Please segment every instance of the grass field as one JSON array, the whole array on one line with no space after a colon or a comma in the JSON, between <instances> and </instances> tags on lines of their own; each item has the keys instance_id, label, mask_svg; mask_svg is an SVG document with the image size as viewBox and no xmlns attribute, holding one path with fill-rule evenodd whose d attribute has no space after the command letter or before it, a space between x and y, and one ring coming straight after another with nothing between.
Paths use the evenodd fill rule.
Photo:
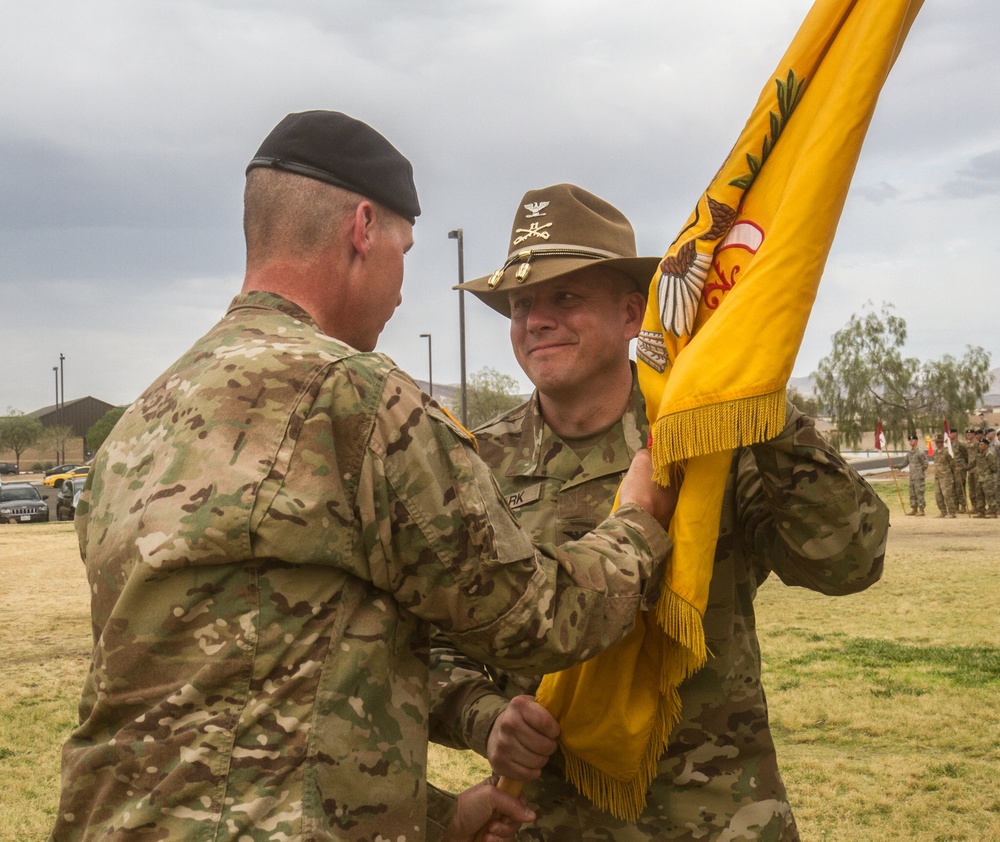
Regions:
<instances>
[{"instance_id":1,"label":"grass field","mask_svg":"<svg viewBox=\"0 0 1000 842\"><path fill-rule=\"evenodd\" d=\"M804 841L850 842L966 840L976 842L1000 839L1000 520L944 519L904 517L892 482L875 484L894 512L884 579L864 594L833 599L768 581L756 600L766 683L779 757ZM79 691L89 661L90 636L87 588L71 524L0 526L0 632L5 642L0 674L0 841L45 840L58 803L58 749L75 723ZM433 779L454 789L481 778L484 769L472 755L432 747Z\"/></svg>"}]
</instances>

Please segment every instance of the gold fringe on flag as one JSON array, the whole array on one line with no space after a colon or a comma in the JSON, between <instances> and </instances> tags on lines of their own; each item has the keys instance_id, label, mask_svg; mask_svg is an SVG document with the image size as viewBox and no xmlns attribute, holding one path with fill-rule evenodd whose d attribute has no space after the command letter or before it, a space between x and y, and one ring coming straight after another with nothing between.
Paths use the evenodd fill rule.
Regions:
<instances>
[{"instance_id":1,"label":"gold fringe on flag","mask_svg":"<svg viewBox=\"0 0 1000 842\"><path fill-rule=\"evenodd\" d=\"M654 479L663 486L671 485L673 467L691 457L724 450L732 450L776 437L783 427L786 410L786 387L782 385L772 392L669 412L656 419L652 425L652 456L654 467Z\"/></svg>"}]
</instances>

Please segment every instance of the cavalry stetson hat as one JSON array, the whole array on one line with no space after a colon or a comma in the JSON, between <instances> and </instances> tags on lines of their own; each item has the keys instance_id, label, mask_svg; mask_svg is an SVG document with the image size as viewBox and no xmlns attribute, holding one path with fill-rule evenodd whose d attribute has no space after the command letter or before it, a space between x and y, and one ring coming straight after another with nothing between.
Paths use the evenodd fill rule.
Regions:
<instances>
[{"instance_id":1,"label":"cavalry stetson hat","mask_svg":"<svg viewBox=\"0 0 1000 842\"><path fill-rule=\"evenodd\" d=\"M645 293L660 261L660 257L637 257L634 232L626 217L613 205L574 184L559 184L527 192L522 199L512 226L507 258L501 267L491 274L454 287L470 291L492 308L510 317L508 293L516 288L552 280L591 266L604 266L621 272L634 280L638 290Z\"/></svg>"}]
</instances>

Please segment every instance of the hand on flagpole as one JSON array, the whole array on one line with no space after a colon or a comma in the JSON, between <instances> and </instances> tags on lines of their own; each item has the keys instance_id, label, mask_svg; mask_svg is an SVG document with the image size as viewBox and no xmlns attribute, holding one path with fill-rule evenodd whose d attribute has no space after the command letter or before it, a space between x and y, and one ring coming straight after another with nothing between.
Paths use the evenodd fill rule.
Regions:
<instances>
[{"instance_id":1,"label":"hand on flagpole","mask_svg":"<svg viewBox=\"0 0 1000 842\"><path fill-rule=\"evenodd\" d=\"M509 836L505 835L510 831L513 820L511 812L504 813L502 809L494 809L488 819L482 819L483 824L471 842L499 842L504 839L513 838L513 833ZM514 799L519 804L524 804L521 794L523 786L523 781L500 777L495 787L496 792L501 793L504 798ZM529 811L529 818L517 819L513 826L514 834L519 828L521 823L534 821L536 817L534 813ZM444 842L463 840L468 837L456 836L450 837L446 834ZM453 828L458 822L459 818L457 813L452 824Z\"/></svg>"},{"instance_id":2,"label":"hand on flagpole","mask_svg":"<svg viewBox=\"0 0 1000 842\"><path fill-rule=\"evenodd\" d=\"M552 714L530 696L520 695L513 698L495 720L487 741L487 757L495 774L501 775L496 789L514 798L519 797L525 781L539 778L542 768L557 748L560 729L558 722ZM476 836L474 842L483 842L488 839L488 827L484 826Z\"/></svg>"},{"instance_id":3,"label":"hand on flagpole","mask_svg":"<svg viewBox=\"0 0 1000 842\"><path fill-rule=\"evenodd\" d=\"M487 780L458 794L456 813L443 837L443 842L501 842L514 839L521 824L534 821L536 816L515 793L506 792L499 786L495 786L493 780Z\"/></svg>"},{"instance_id":4,"label":"hand on flagpole","mask_svg":"<svg viewBox=\"0 0 1000 842\"><path fill-rule=\"evenodd\" d=\"M653 479L653 466L651 454L647 448L636 452L629 469L621 484L618 493L618 502L622 505L630 503L640 506L657 520L667 530L676 508L679 488L677 482L668 487L659 486Z\"/></svg>"},{"instance_id":5,"label":"hand on flagpole","mask_svg":"<svg viewBox=\"0 0 1000 842\"><path fill-rule=\"evenodd\" d=\"M488 738L486 756L495 774L523 781L536 779L540 776L541 770L557 748L560 731L559 723L552 714L530 696L521 695L513 698L505 709L497 716Z\"/></svg>"}]
</instances>

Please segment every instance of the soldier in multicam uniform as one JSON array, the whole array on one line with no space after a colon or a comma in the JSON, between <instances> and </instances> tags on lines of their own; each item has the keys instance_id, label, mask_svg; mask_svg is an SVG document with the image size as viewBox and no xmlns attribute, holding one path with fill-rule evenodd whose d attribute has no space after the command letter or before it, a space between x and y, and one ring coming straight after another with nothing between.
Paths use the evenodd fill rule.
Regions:
<instances>
[{"instance_id":1,"label":"soldier in multicam uniform","mask_svg":"<svg viewBox=\"0 0 1000 842\"><path fill-rule=\"evenodd\" d=\"M969 450L965 442L960 439L957 430L950 430L949 437L952 444L952 450L954 458L955 488L955 494L959 513L967 513L967 477L969 473L970 459L974 452Z\"/></svg>"},{"instance_id":2,"label":"soldier in multicam uniform","mask_svg":"<svg viewBox=\"0 0 1000 842\"><path fill-rule=\"evenodd\" d=\"M813 422L789 405L785 428L774 440L735 452L727 486L705 627L709 657L707 665L681 687L683 711L648 793L647 807L635 825L598 810L565 781L561 754L553 754L559 724L531 698L541 679L515 675L467 657L438 635L432 653L432 739L485 755L496 772L528 781L525 791L540 815L537 823L521 828L520 838L553 842L722 839L793 840L798 838L769 731L752 603L758 587L772 571L785 582L834 595L862 590L878 579L882 568L889 512L873 491L817 432ZM494 292L483 278L464 285L490 306L511 318L511 341L519 362L537 388L529 401L476 431L481 450L518 517L537 538L558 544L591 529L609 509L621 472L648 435L645 407L629 359L629 340L639 330L646 288L657 260L637 258L631 226L615 208L575 186L559 185L526 193L515 221L509 259ZM539 212L552 235L525 261L519 257L528 246L515 240Z\"/></svg>"},{"instance_id":3,"label":"soldier in multicam uniform","mask_svg":"<svg viewBox=\"0 0 1000 842\"><path fill-rule=\"evenodd\" d=\"M986 439L988 444L989 450L993 453L999 468L1000 466L1000 442L997 438L995 429L989 427L986 431ZM999 510L1000 508L1000 474L998 474L996 485L997 487L996 499Z\"/></svg>"},{"instance_id":4,"label":"soldier in multicam uniform","mask_svg":"<svg viewBox=\"0 0 1000 842\"><path fill-rule=\"evenodd\" d=\"M977 493L973 506L977 513L974 517L981 518L987 517L994 518L998 517L997 492L997 482L998 462L995 454L989 446L988 438L981 438L978 443L973 469L976 475Z\"/></svg>"},{"instance_id":5,"label":"soldier in multicam uniform","mask_svg":"<svg viewBox=\"0 0 1000 842\"><path fill-rule=\"evenodd\" d=\"M977 492L976 489L976 478L974 470L968 470L966 477L966 482L970 507L970 512L976 509L975 501ZM966 432L966 443L967 451L971 458L977 451L978 438L977 437L977 430L973 428L969 428Z\"/></svg>"},{"instance_id":6,"label":"soldier in multicam uniform","mask_svg":"<svg viewBox=\"0 0 1000 842\"><path fill-rule=\"evenodd\" d=\"M627 475L622 507L578 543L534 548L507 507L468 435L385 356L371 351L399 301L404 259L418 207L409 162L370 127L334 112L305 112L281 120L249 166L246 192L247 276L228 313L129 408L97 456L78 510L77 525L91 590L95 649L80 706L80 724L64 747L61 803L52 839L384 840L425 840L429 795L425 781L430 630L435 623L472 655L525 671L561 669L604 650L632 628L638 608L653 603L670 542L665 530L677 494L656 488L645 451ZM488 786L462 794L458 806L434 796L432 825L448 839L469 839L498 806L511 821L493 821L494 839L513 836L516 821L534 818L516 800Z\"/></svg>"},{"instance_id":7,"label":"soldier in multicam uniform","mask_svg":"<svg viewBox=\"0 0 1000 842\"><path fill-rule=\"evenodd\" d=\"M911 433L908 438L910 449L907 455L909 482L909 491L911 510L907 515L925 516L925 474L928 464L928 459L926 453L918 444L919 440L915 433Z\"/></svg>"},{"instance_id":8,"label":"soldier in multicam uniform","mask_svg":"<svg viewBox=\"0 0 1000 842\"><path fill-rule=\"evenodd\" d=\"M956 518L957 500L955 492L955 485L954 458L945 445L945 438L944 433L938 433L935 438L934 466L935 472L935 500L939 510L939 518Z\"/></svg>"}]
</instances>

